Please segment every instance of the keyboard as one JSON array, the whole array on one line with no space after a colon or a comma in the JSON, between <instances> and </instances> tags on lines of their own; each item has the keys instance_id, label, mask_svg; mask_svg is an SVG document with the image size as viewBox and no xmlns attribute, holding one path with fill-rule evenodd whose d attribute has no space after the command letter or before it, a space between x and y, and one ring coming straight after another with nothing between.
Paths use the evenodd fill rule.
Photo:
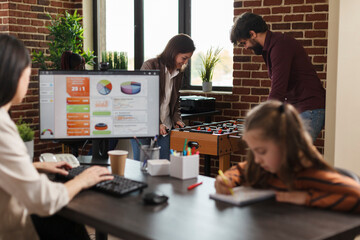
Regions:
<instances>
[{"instance_id":1,"label":"keyboard","mask_svg":"<svg viewBox=\"0 0 360 240\"><path fill-rule=\"evenodd\" d=\"M105 181L99 183L92 187L91 189L115 196L122 196L131 192L137 191L147 187L146 183L133 180L117 175L113 175L114 179L113 180ZM69 174L67 176L61 175L57 175L56 180L63 181L67 181L72 179L86 169L90 167L91 166L86 166L80 165L79 167L73 168L69 170Z\"/></svg>"}]
</instances>

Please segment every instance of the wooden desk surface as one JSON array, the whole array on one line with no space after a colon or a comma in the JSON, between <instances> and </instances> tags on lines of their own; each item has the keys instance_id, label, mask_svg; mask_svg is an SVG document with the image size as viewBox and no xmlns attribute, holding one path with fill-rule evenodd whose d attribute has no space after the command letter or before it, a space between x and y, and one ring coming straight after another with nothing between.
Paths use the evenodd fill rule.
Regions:
<instances>
[{"instance_id":1,"label":"wooden desk surface","mask_svg":"<svg viewBox=\"0 0 360 240\"><path fill-rule=\"evenodd\" d=\"M154 177L140 172L139 162L127 159L125 177L147 182L150 186L142 192L158 190L169 196L168 204L157 206L144 205L141 198L143 193L138 192L119 198L103 194L90 190L84 191L74 198L59 214L66 217L93 227L100 231L126 239L244 239L248 240L263 239L271 240L336 239L342 240L360 233L360 215L348 214L279 203L274 200L269 200L244 207L237 207L209 199L209 193L214 192L214 178L200 176L196 179L182 181L174 178L166 177ZM186 190L188 186L203 180L203 184L190 191Z\"/></svg>"}]
</instances>

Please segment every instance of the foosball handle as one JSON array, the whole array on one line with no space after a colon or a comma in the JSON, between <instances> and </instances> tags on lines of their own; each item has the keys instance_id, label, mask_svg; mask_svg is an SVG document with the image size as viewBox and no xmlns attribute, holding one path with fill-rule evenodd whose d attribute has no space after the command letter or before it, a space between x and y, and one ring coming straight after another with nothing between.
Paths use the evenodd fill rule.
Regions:
<instances>
[{"instance_id":1,"label":"foosball handle","mask_svg":"<svg viewBox=\"0 0 360 240\"><path fill-rule=\"evenodd\" d=\"M187 145L189 145L187 146L191 148L195 147L195 149L198 149L199 147L199 143L195 141L189 141Z\"/></svg>"}]
</instances>

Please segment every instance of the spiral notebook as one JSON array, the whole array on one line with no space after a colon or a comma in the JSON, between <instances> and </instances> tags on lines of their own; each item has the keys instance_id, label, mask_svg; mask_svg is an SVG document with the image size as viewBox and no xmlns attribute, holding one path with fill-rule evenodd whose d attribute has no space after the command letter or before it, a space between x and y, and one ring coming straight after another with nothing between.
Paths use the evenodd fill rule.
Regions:
<instances>
[{"instance_id":1,"label":"spiral notebook","mask_svg":"<svg viewBox=\"0 0 360 240\"><path fill-rule=\"evenodd\" d=\"M235 195L216 194L218 193L210 194L210 198L212 199L221 201L229 203L235 205L239 206L243 206L247 205L268 199L272 198L276 195L274 190L270 190L256 189L249 187L240 186L240 187L233 188L234 194Z\"/></svg>"}]
</instances>

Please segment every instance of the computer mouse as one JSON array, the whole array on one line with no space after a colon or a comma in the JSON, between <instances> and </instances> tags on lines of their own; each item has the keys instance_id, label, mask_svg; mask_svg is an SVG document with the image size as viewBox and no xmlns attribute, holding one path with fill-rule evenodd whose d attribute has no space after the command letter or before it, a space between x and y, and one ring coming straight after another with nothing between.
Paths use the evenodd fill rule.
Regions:
<instances>
[{"instance_id":1,"label":"computer mouse","mask_svg":"<svg viewBox=\"0 0 360 240\"><path fill-rule=\"evenodd\" d=\"M143 200L145 204L156 205L161 204L167 202L168 198L169 197L160 192L151 192L144 194L143 199Z\"/></svg>"}]
</instances>

